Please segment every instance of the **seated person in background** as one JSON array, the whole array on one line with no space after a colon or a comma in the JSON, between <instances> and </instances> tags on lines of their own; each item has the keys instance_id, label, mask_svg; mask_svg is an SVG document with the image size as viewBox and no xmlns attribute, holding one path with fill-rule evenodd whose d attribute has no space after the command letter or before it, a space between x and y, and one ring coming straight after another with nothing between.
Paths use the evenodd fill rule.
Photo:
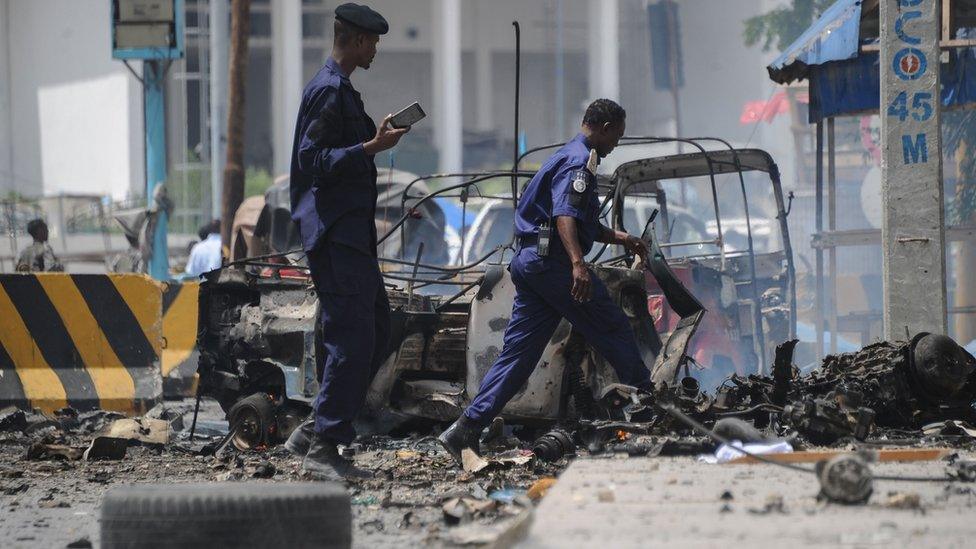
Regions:
<instances>
[{"instance_id":1,"label":"seated person in background","mask_svg":"<svg viewBox=\"0 0 976 549\"><path fill-rule=\"evenodd\" d=\"M221 231L220 220L215 220L200 230L201 237L205 231L207 236L200 242L194 245L190 252L185 271L186 275L193 276L199 276L207 272L220 268L222 264Z\"/></svg>"},{"instance_id":2,"label":"seated person in background","mask_svg":"<svg viewBox=\"0 0 976 549\"><path fill-rule=\"evenodd\" d=\"M37 218L30 221L27 226L27 232L33 237L33 243L22 251L19 256L16 268L17 272L59 272L64 271L64 267L55 255L52 248L48 243L48 227L42 219Z\"/></svg>"}]
</instances>

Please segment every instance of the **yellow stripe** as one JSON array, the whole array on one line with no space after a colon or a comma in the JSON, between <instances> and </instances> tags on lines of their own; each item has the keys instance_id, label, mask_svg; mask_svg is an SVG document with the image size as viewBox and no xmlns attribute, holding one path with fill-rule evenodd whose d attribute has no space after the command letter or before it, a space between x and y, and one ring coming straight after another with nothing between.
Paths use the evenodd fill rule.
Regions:
<instances>
[{"instance_id":1,"label":"yellow stripe","mask_svg":"<svg viewBox=\"0 0 976 549\"><path fill-rule=\"evenodd\" d=\"M167 342L166 348L162 351L162 375L167 377L173 369L177 367L191 356L196 346L196 342L198 319L198 305L199 283L185 283L179 290L177 296L171 304L163 319L163 334Z\"/></svg>"},{"instance_id":2,"label":"yellow stripe","mask_svg":"<svg viewBox=\"0 0 976 549\"><path fill-rule=\"evenodd\" d=\"M153 347L156 356L161 356L162 324L161 320L162 306L161 296L163 287L145 275L119 274L108 274L110 279L138 321L147 339Z\"/></svg>"},{"instance_id":3,"label":"yellow stripe","mask_svg":"<svg viewBox=\"0 0 976 549\"><path fill-rule=\"evenodd\" d=\"M131 375L116 354L93 315L84 298L70 277L65 275L37 277L55 307L77 350L94 385L100 401L101 408L127 412L132 412L135 395L135 385Z\"/></svg>"},{"instance_id":4,"label":"yellow stripe","mask_svg":"<svg viewBox=\"0 0 976 549\"><path fill-rule=\"evenodd\" d=\"M33 407L49 413L67 406L66 392L60 380L44 358L5 289L0 284L0 341L13 362L27 398Z\"/></svg>"}]
</instances>

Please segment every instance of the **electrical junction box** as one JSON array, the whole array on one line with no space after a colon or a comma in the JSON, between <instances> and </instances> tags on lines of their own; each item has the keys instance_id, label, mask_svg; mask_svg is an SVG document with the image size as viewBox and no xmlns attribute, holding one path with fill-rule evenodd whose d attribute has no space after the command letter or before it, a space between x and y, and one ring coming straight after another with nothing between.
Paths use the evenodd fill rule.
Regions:
<instances>
[{"instance_id":1,"label":"electrical junction box","mask_svg":"<svg viewBox=\"0 0 976 549\"><path fill-rule=\"evenodd\" d=\"M184 0L112 0L112 58L149 60L164 59L178 59L184 57Z\"/></svg>"}]
</instances>

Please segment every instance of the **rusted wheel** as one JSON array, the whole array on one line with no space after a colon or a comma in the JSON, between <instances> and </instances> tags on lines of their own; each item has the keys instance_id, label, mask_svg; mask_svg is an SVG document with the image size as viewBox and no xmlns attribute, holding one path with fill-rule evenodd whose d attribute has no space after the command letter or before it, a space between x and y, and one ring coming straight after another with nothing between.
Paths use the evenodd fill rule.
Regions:
<instances>
[{"instance_id":1,"label":"rusted wheel","mask_svg":"<svg viewBox=\"0 0 976 549\"><path fill-rule=\"evenodd\" d=\"M230 410L228 414L228 420L232 433L231 442L239 451L246 451L267 445L274 434L276 428L274 404L270 396L264 393L255 393L237 402Z\"/></svg>"}]
</instances>

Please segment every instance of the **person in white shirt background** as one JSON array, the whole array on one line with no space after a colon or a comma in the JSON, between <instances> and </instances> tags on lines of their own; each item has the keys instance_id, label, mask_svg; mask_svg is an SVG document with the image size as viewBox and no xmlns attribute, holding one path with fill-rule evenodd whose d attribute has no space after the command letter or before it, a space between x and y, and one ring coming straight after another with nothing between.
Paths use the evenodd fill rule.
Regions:
<instances>
[{"instance_id":1,"label":"person in white shirt background","mask_svg":"<svg viewBox=\"0 0 976 549\"><path fill-rule=\"evenodd\" d=\"M201 229L201 237L205 231L207 236L203 240L192 247L185 269L185 274L189 276L199 276L205 273L221 267L222 263L221 229L220 220L214 220L208 225Z\"/></svg>"}]
</instances>

